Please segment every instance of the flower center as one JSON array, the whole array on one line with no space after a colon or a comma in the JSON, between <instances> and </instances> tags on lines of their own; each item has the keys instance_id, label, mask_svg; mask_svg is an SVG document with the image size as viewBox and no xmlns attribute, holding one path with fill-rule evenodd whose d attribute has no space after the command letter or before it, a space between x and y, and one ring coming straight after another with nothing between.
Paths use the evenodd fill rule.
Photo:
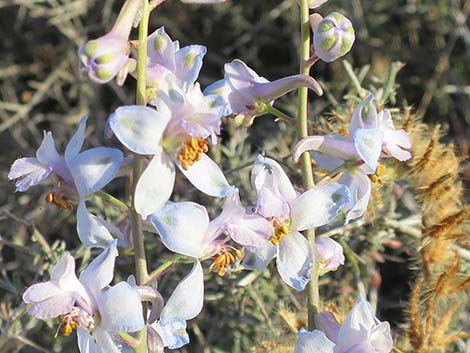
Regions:
<instances>
[{"instance_id":1,"label":"flower center","mask_svg":"<svg viewBox=\"0 0 470 353\"><path fill-rule=\"evenodd\" d=\"M275 230L274 234L269 238L270 242L274 245L279 245L284 236L290 233L291 232L290 227L291 222L290 219L286 219L283 221L278 219L274 219L270 221L274 225Z\"/></svg>"},{"instance_id":2,"label":"flower center","mask_svg":"<svg viewBox=\"0 0 470 353\"><path fill-rule=\"evenodd\" d=\"M368 175L369 179L374 183L378 183L381 185L385 184L385 182L381 177L385 175L387 170L386 171L386 167L383 165L379 164L374 174Z\"/></svg>"},{"instance_id":3,"label":"flower center","mask_svg":"<svg viewBox=\"0 0 470 353\"><path fill-rule=\"evenodd\" d=\"M60 194L56 191L52 191L47 194L47 195L45 199L46 202L54 205L57 207L62 209L73 210L73 207L68 198Z\"/></svg>"},{"instance_id":4,"label":"flower center","mask_svg":"<svg viewBox=\"0 0 470 353\"><path fill-rule=\"evenodd\" d=\"M200 160L203 153L207 153L209 149L208 143L205 139L199 138L195 138L191 137L181 148L177 155L177 158L180 162L183 169L186 170L196 162Z\"/></svg>"},{"instance_id":5,"label":"flower center","mask_svg":"<svg viewBox=\"0 0 470 353\"><path fill-rule=\"evenodd\" d=\"M230 268L230 266L236 262L236 261L240 261L243 257L243 251L233 248L229 249L225 247L220 250L220 252L213 256L214 261L209 269L215 272L220 276L224 276Z\"/></svg>"}]
</instances>

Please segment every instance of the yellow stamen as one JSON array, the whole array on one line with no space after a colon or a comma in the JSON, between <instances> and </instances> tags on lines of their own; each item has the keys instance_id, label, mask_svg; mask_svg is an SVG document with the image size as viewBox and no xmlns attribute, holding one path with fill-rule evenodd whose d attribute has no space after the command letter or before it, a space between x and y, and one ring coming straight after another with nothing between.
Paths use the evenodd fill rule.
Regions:
<instances>
[{"instance_id":1,"label":"yellow stamen","mask_svg":"<svg viewBox=\"0 0 470 353\"><path fill-rule=\"evenodd\" d=\"M381 185L385 184L385 182L381 177L385 175L387 171L386 167L383 165L379 164L374 174L372 174L368 175L368 176L371 181L371 182L380 184Z\"/></svg>"},{"instance_id":2,"label":"yellow stamen","mask_svg":"<svg viewBox=\"0 0 470 353\"><path fill-rule=\"evenodd\" d=\"M230 266L234 264L235 262L240 261L243 257L243 252L237 249L232 248L233 254L228 248L222 248L220 253L214 256L214 261L210 267L210 270L216 272L220 276L224 276L227 272Z\"/></svg>"},{"instance_id":3,"label":"yellow stamen","mask_svg":"<svg viewBox=\"0 0 470 353\"><path fill-rule=\"evenodd\" d=\"M289 224L290 226L290 220L285 220L283 224L281 223L280 225L279 221L272 221L274 228L275 226L275 231L274 233L269 240L274 245L279 245L281 241L284 236L290 233L290 229Z\"/></svg>"},{"instance_id":4,"label":"yellow stamen","mask_svg":"<svg viewBox=\"0 0 470 353\"><path fill-rule=\"evenodd\" d=\"M77 323L72 319L68 317L63 316L59 316L59 321L61 321L61 323L59 329L61 333L65 336L70 336L74 331L78 329L78 323Z\"/></svg>"},{"instance_id":5,"label":"yellow stamen","mask_svg":"<svg viewBox=\"0 0 470 353\"><path fill-rule=\"evenodd\" d=\"M183 169L188 170L193 164L201 159L203 153L207 153L209 149L208 143L205 139L199 138L195 138L191 137L181 148L177 156L177 158L180 162Z\"/></svg>"},{"instance_id":6,"label":"yellow stamen","mask_svg":"<svg viewBox=\"0 0 470 353\"><path fill-rule=\"evenodd\" d=\"M46 196L45 200L46 202L54 205L62 209L73 210L73 207L68 198L64 196L59 195L53 192L49 192Z\"/></svg>"}]
</instances>

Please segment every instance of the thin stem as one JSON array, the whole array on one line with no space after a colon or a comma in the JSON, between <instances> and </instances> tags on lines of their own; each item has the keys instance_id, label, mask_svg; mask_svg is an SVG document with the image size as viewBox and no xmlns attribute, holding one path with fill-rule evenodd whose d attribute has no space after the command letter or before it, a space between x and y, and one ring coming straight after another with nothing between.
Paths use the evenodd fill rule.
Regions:
<instances>
[{"instance_id":1,"label":"thin stem","mask_svg":"<svg viewBox=\"0 0 470 353\"><path fill-rule=\"evenodd\" d=\"M308 61L310 57L310 38L309 9L308 0L300 0L301 39L300 50L300 74L309 74L309 70ZM315 327L314 318L319 309L319 300L318 273L316 266L312 266L312 271L311 278L308 289L308 329L312 331ZM298 97L298 135L299 139L304 138L308 136L308 119L307 115L308 99L308 87L300 87ZM303 181L304 186L306 190L313 188L314 186L313 172L309 152L304 152L301 158ZM311 247L312 251L315 251L315 230L311 229L307 231L307 238Z\"/></svg>"},{"instance_id":2,"label":"thin stem","mask_svg":"<svg viewBox=\"0 0 470 353\"><path fill-rule=\"evenodd\" d=\"M366 297L366 291L365 286L361 278L359 262L364 264L364 260L360 256L355 253L343 238L339 238L339 242L343 248L345 256L351 264L352 266L355 279L359 292Z\"/></svg>"},{"instance_id":3,"label":"thin stem","mask_svg":"<svg viewBox=\"0 0 470 353\"><path fill-rule=\"evenodd\" d=\"M393 95L393 91L395 87L396 77L397 74L399 70L400 65L403 65L400 63L394 62L390 64L385 84L384 91L380 104L383 105L386 103L388 98L390 97L391 103L394 104L395 100Z\"/></svg>"},{"instance_id":4,"label":"thin stem","mask_svg":"<svg viewBox=\"0 0 470 353\"><path fill-rule=\"evenodd\" d=\"M142 173L145 159L141 156L136 156L133 167L132 181L133 183L133 195L132 206L130 210L130 214L132 225L132 230L136 271L136 277L137 285L142 285L147 281L148 271L145 250L144 237L142 227L141 219L135 208L135 192L137 183ZM139 27L139 35L138 37L139 45L137 49L137 78L136 101L138 105L146 105L146 84L147 62L147 44L148 30L150 10L148 0L142 0L142 15ZM133 347L135 353L147 353L147 332L145 327L137 333L135 339L140 343ZM145 308L143 316L146 317Z\"/></svg>"},{"instance_id":5,"label":"thin stem","mask_svg":"<svg viewBox=\"0 0 470 353\"><path fill-rule=\"evenodd\" d=\"M129 211L129 206L125 203L111 195L103 191L98 191L93 195L104 200L125 211Z\"/></svg>"},{"instance_id":6,"label":"thin stem","mask_svg":"<svg viewBox=\"0 0 470 353\"><path fill-rule=\"evenodd\" d=\"M354 87L355 91L356 89L357 94L362 97L364 89L362 87L359 79L357 75L355 74L353 69L351 65L348 61L344 60L343 59L342 64L342 65L346 73Z\"/></svg>"},{"instance_id":7,"label":"thin stem","mask_svg":"<svg viewBox=\"0 0 470 353\"><path fill-rule=\"evenodd\" d=\"M264 107L265 112L271 113L271 114L276 116L277 117L276 121L281 120L292 125L296 125L297 123L296 119L295 119L283 112L274 107L269 104L266 104L265 109Z\"/></svg>"}]
</instances>

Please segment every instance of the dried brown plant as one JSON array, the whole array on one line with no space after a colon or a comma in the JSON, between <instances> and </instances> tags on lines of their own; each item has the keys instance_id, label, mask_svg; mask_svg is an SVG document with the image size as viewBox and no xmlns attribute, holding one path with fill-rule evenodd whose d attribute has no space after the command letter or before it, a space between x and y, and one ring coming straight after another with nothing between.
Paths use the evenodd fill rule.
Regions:
<instances>
[{"instance_id":1,"label":"dried brown plant","mask_svg":"<svg viewBox=\"0 0 470 353\"><path fill-rule=\"evenodd\" d=\"M440 143L441 127L438 125L433 129L416 121L415 117L408 113L403 125L413 139L413 159L408 163L411 183L415 188L422 215L422 235L417 244L420 249L420 272L413 285L409 302L408 319L408 338L414 352L420 353L443 352L449 351L450 345L458 339L470 337L470 333L456 332L451 323L462 304L462 298L469 285L470 279L461 277L461 257L456 251L460 240L469 238L468 223L470 216L470 207L462 205L463 188L460 182L459 167L462 159L456 156L453 145Z\"/></svg>"}]
</instances>

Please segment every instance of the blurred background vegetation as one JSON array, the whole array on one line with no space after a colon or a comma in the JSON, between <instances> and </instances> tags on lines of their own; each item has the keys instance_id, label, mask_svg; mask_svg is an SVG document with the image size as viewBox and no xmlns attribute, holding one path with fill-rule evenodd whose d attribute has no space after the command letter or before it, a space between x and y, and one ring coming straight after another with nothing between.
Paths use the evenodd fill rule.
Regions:
<instances>
[{"instance_id":1,"label":"blurred background vegetation","mask_svg":"<svg viewBox=\"0 0 470 353\"><path fill-rule=\"evenodd\" d=\"M75 230L74 212L61 211L45 203L46 187L38 186L26 194L14 194L14 186L6 177L10 166L17 157L32 156L41 142L43 129L51 130L61 152L83 114L90 116L87 147L103 144L103 129L106 118L117 106L134 102L135 82L130 78L122 88L113 83L100 87L81 78L78 71L77 49L88 39L100 36L110 28L122 2L117 0L0 0L0 250L0 346L4 352L76 352L75 337L54 339L56 322L44 323L28 318L20 298L27 285L43 279L64 250L74 250L83 267L94 254L80 245ZM470 1L458 0L350 0L331 0L319 9L322 14L340 10L353 21L357 36L352 52L346 57L363 81L363 87L382 86L393 62L402 62L403 66L397 76L397 94L389 105L398 107L411 106L426 122L443 125L448 134L444 140L454 143L459 155L465 156L469 153L470 133ZM180 41L181 45L202 44L209 48L199 80L204 87L223 76L223 63L239 57L261 75L271 80L298 72L297 50L299 39L298 8L296 0L234 0L211 6L186 5L174 0L167 0L152 16L151 31L163 25L172 38ZM202 314L190 324L194 344L187 352L243 352L264 341L286 341L290 331L286 312L301 312L306 298L286 288L272 271L247 276L245 272L236 272L224 279L208 274L206 306ZM249 168L245 168L261 150L279 157L287 157L295 134L292 129L274 123L271 117L258 118L251 130L239 129L226 121L224 137L229 137L213 152L228 173L229 180L236 185L249 185ZM378 294L379 317L390 322L399 335L409 288L411 258L416 250L410 245L397 249L378 247L372 242L363 250L369 258L380 257L385 263L369 261L370 274L380 273L384 283ZM341 59L332 64L317 63L311 73L322 83L327 94L321 97L310 96L310 119L328 114L349 90L350 84ZM346 267L322 281L322 293L327 297L351 292L350 281L337 281L348 276L350 268ZM182 265L169 276L165 276L159 286L166 299L189 265ZM183 179L178 179L175 197L213 203L190 188ZM153 266L163 262L169 254L149 235L148 250ZM125 278L133 271L132 257L120 257L116 279ZM295 94L279 101L282 110L295 113ZM124 197L125 181L120 179L107 189L114 195ZM470 166L464 163L461 174L467 186L470 178ZM242 186L242 195L252 202L253 196L249 186ZM459 342L455 352L468 352L470 348ZM120 222L123 217L110 210L106 215ZM103 205L95 201L96 210L102 210ZM299 175L293 168L290 172L294 179ZM118 146L112 139L104 143Z\"/></svg>"}]
</instances>

